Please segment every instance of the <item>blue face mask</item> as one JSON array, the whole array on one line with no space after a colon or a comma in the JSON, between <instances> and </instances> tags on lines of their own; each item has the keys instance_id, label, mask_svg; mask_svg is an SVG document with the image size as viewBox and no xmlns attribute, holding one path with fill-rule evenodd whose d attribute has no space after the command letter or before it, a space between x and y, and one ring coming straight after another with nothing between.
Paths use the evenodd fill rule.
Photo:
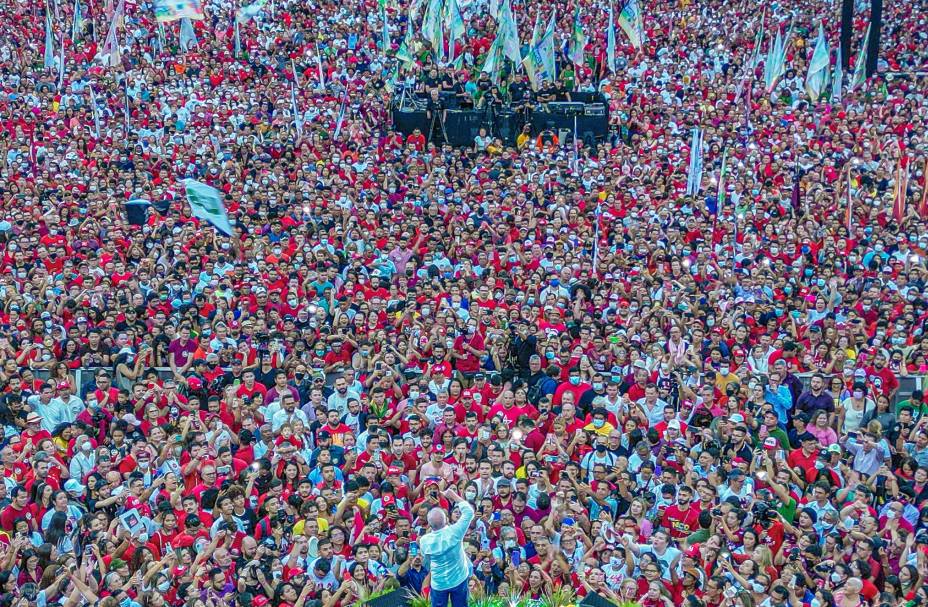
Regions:
<instances>
[{"instance_id":1,"label":"blue face mask","mask_svg":"<svg viewBox=\"0 0 928 607\"><path fill-rule=\"evenodd\" d=\"M569 382L574 386L579 385L581 379L577 376L572 376L569 378Z\"/></svg>"},{"instance_id":2,"label":"blue face mask","mask_svg":"<svg viewBox=\"0 0 928 607\"><path fill-rule=\"evenodd\" d=\"M553 352L546 352L545 354L545 358L548 360L553 360L555 357L555 353Z\"/></svg>"}]
</instances>

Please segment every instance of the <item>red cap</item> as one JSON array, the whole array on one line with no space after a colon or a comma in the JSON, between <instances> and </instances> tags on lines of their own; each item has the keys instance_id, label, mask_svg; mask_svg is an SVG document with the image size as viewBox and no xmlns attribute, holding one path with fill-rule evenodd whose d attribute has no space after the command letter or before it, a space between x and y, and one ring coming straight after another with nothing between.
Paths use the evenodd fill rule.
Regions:
<instances>
[{"instance_id":1,"label":"red cap","mask_svg":"<svg viewBox=\"0 0 928 607\"><path fill-rule=\"evenodd\" d=\"M400 475L402 474L402 470L398 467L394 466L389 466L386 473L388 476L391 475Z\"/></svg>"},{"instance_id":2,"label":"red cap","mask_svg":"<svg viewBox=\"0 0 928 607\"><path fill-rule=\"evenodd\" d=\"M445 450L443 444L438 443L440 444L433 445L433 451L439 453L444 453Z\"/></svg>"},{"instance_id":3,"label":"red cap","mask_svg":"<svg viewBox=\"0 0 928 607\"><path fill-rule=\"evenodd\" d=\"M732 463L735 464L747 464L747 461L740 457L736 457L732 459Z\"/></svg>"},{"instance_id":4,"label":"red cap","mask_svg":"<svg viewBox=\"0 0 928 607\"><path fill-rule=\"evenodd\" d=\"M390 493L386 493L381 497L382 505L385 507L392 505L395 505L396 501L395 496Z\"/></svg>"},{"instance_id":5,"label":"red cap","mask_svg":"<svg viewBox=\"0 0 928 607\"><path fill-rule=\"evenodd\" d=\"M252 602L252 607L263 607L269 603L269 599L262 595L258 595L253 597Z\"/></svg>"}]
</instances>

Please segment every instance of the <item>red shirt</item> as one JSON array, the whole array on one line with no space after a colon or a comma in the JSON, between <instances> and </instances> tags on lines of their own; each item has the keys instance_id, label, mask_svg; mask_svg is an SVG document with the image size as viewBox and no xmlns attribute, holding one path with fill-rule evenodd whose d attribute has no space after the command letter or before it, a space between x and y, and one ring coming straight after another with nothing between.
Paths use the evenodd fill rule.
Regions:
<instances>
[{"instance_id":1,"label":"red shirt","mask_svg":"<svg viewBox=\"0 0 928 607\"><path fill-rule=\"evenodd\" d=\"M688 536L699 528L698 520L700 511L699 507L691 502L688 506L686 510L681 509L679 505L675 503L665 509L661 522L662 526L669 531L672 538L683 538Z\"/></svg>"}]
</instances>

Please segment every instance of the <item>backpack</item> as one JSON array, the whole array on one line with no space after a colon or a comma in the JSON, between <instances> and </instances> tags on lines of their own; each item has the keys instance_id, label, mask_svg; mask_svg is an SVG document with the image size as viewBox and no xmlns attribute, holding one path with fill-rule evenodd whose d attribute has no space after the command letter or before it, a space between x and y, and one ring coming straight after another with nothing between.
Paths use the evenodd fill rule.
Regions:
<instances>
[{"instance_id":1,"label":"backpack","mask_svg":"<svg viewBox=\"0 0 928 607\"><path fill-rule=\"evenodd\" d=\"M539 378L532 386L530 386L527 392L527 398L530 403L537 406L540 400L548 393L553 392L553 390L546 390L545 388L551 385L547 382L551 382L555 384L558 382L547 376Z\"/></svg>"}]
</instances>

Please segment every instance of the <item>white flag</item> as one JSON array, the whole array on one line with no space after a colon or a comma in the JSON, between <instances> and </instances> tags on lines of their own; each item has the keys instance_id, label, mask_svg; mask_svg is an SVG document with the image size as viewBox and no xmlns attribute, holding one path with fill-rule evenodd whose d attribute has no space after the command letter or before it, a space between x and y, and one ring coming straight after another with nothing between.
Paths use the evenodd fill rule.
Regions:
<instances>
[{"instance_id":1,"label":"white flag","mask_svg":"<svg viewBox=\"0 0 928 607\"><path fill-rule=\"evenodd\" d=\"M504 0L501 13L498 36L503 37L500 42L503 55L518 65L522 60L519 35L516 22L512 12L510 0Z\"/></svg>"},{"instance_id":2,"label":"white flag","mask_svg":"<svg viewBox=\"0 0 928 607\"><path fill-rule=\"evenodd\" d=\"M55 66L55 50L51 14L47 12L45 22L45 31L44 54L43 66L47 69L49 69Z\"/></svg>"},{"instance_id":3,"label":"white flag","mask_svg":"<svg viewBox=\"0 0 928 607\"><path fill-rule=\"evenodd\" d=\"M612 3L610 1L609 11L609 15L607 31L607 67L610 73L615 73L616 69L615 63L616 45L616 36L614 20L614 12Z\"/></svg>"}]
</instances>

